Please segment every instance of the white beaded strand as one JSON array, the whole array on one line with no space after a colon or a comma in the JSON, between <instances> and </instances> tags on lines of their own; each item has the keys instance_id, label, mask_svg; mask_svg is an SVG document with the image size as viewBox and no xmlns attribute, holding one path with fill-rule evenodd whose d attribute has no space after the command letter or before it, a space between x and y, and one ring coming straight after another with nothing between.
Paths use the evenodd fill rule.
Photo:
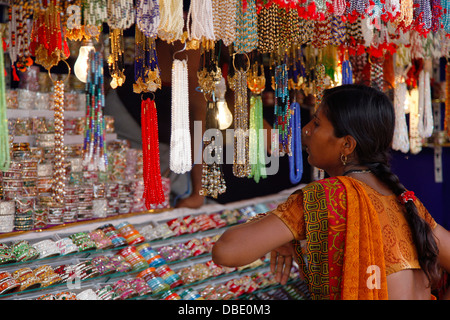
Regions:
<instances>
[{"instance_id":1,"label":"white beaded strand","mask_svg":"<svg viewBox=\"0 0 450 320\"><path fill-rule=\"evenodd\" d=\"M174 59L172 69L172 103L171 107L172 113L170 151L170 170L178 174L181 174L191 170L192 165L191 152L191 138L189 126L189 107L188 84L188 69L186 60L182 60Z\"/></svg>"}]
</instances>

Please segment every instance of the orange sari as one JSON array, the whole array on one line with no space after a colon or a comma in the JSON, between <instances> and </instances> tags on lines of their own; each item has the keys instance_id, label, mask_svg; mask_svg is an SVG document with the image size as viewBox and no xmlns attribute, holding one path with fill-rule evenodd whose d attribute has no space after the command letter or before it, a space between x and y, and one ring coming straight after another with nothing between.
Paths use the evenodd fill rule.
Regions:
<instances>
[{"instance_id":1,"label":"orange sari","mask_svg":"<svg viewBox=\"0 0 450 320\"><path fill-rule=\"evenodd\" d=\"M301 190L302 195L306 237L306 244L303 248L298 241L294 241L299 264L309 288L312 299L325 299L376 300L388 298L382 234L377 213L363 187L352 179L345 177L334 177L313 182Z\"/></svg>"}]
</instances>

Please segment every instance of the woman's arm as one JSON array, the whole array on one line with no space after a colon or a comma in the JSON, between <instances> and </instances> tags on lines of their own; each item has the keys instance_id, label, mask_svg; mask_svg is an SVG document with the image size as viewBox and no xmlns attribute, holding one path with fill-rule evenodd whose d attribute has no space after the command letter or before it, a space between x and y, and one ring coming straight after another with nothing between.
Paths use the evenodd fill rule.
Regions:
<instances>
[{"instance_id":1,"label":"woman's arm","mask_svg":"<svg viewBox=\"0 0 450 320\"><path fill-rule=\"evenodd\" d=\"M214 262L219 265L234 267L242 266L253 262L273 250L282 246L288 242L294 240L294 237L290 230L283 221L273 214L268 214L261 219L251 222L232 227L225 231L213 247L212 252L212 257Z\"/></svg>"},{"instance_id":2,"label":"woman's arm","mask_svg":"<svg viewBox=\"0 0 450 320\"><path fill-rule=\"evenodd\" d=\"M439 263L444 270L449 273L450 273L450 232L438 224L434 229L433 232L437 240L437 244L439 249L439 253L438 257Z\"/></svg>"}]
</instances>

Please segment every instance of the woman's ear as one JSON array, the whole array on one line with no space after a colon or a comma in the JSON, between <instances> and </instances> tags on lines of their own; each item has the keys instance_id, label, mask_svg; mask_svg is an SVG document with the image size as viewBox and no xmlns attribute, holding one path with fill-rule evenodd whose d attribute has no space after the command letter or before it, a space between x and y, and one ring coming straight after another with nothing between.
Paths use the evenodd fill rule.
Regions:
<instances>
[{"instance_id":1,"label":"woman's ear","mask_svg":"<svg viewBox=\"0 0 450 320\"><path fill-rule=\"evenodd\" d=\"M347 156L353 153L357 145L357 143L355 139L351 135L347 135L344 137L343 154Z\"/></svg>"}]
</instances>

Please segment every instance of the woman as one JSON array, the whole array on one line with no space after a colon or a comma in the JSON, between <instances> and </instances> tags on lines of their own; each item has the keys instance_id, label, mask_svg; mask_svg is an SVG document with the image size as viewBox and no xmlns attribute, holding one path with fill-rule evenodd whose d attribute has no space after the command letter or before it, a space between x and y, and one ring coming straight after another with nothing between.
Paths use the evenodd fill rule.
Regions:
<instances>
[{"instance_id":1,"label":"woman","mask_svg":"<svg viewBox=\"0 0 450 320\"><path fill-rule=\"evenodd\" d=\"M218 264L229 266L246 265L271 251L271 268L280 282L285 283L288 278L293 257L297 261L308 285L312 299L431 299L431 287L440 277L440 267L450 271L450 234L436 223L419 200L399 182L397 176L390 171L388 160L394 129L394 112L392 104L384 94L372 88L358 85L345 85L324 91L323 101L311 120L302 130L302 141L306 148L310 165L323 169L330 177L312 183L294 193L274 210L252 221L229 229L222 235L213 248L213 260Z\"/></svg>"}]
</instances>

